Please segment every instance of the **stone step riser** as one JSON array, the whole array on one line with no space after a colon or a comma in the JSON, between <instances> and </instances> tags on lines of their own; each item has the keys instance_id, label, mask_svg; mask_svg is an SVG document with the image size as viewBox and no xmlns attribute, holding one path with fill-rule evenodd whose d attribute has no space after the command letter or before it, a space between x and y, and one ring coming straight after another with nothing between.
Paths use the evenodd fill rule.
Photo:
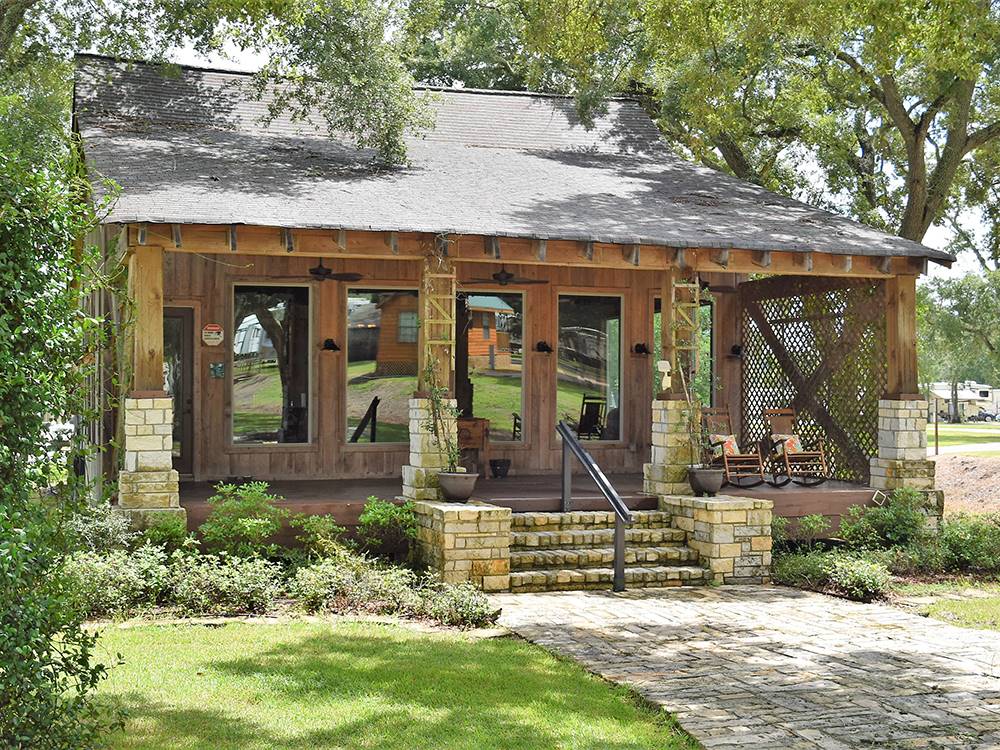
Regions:
<instances>
[{"instance_id":1,"label":"stone step riser","mask_svg":"<svg viewBox=\"0 0 1000 750\"><path fill-rule=\"evenodd\" d=\"M603 512L584 511L565 513L513 513L511 528L515 531L547 531L613 529L615 525L615 515L611 512ZM671 528L671 514L656 511L634 511L632 515L633 521L630 528Z\"/></svg>"},{"instance_id":2,"label":"stone step riser","mask_svg":"<svg viewBox=\"0 0 1000 750\"><path fill-rule=\"evenodd\" d=\"M545 531L537 532L511 531L511 550L553 549L561 548L568 549L614 546L614 529L609 529ZM686 533L674 528L654 529L639 529L631 528L625 530L626 546L682 546L686 540Z\"/></svg>"},{"instance_id":3,"label":"stone step riser","mask_svg":"<svg viewBox=\"0 0 1000 750\"><path fill-rule=\"evenodd\" d=\"M511 592L600 589L607 589L613 583L613 568L595 568L583 570L533 570L511 572ZM707 571L697 566L653 566L625 568L625 587L639 588L650 587L666 587L688 585L703 585L707 580Z\"/></svg>"},{"instance_id":4,"label":"stone step riser","mask_svg":"<svg viewBox=\"0 0 1000 750\"><path fill-rule=\"evenodd\" d=\"M588 548L583 549L561 549L522 551L511 552L511 570L527 570L551 568L566 569L580 569L613 566L614 554L613 548ZM625 560L626 566L643 566L697 562L698 556L694 550L683 546L666 546L662 547L635 547L626 549Z\"/></svg>"}]
</instances>

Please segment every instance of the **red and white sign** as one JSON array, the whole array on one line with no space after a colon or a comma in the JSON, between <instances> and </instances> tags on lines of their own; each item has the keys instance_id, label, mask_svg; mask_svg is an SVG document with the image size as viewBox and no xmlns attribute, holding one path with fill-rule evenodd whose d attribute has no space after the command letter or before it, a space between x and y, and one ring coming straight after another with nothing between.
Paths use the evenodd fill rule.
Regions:
<instances>
[{"instance_id":1,"label":"red and white sign","mask_svg":"<svg viewBox=\"0 0 1000 750\"><path fill-rule=\"evenodd\" d=\"M201 337L205 345L214 346L221 344L224 340L224 332L221 324L213 323L208 323L203 326Z\"/></svg>"}]
</instances>

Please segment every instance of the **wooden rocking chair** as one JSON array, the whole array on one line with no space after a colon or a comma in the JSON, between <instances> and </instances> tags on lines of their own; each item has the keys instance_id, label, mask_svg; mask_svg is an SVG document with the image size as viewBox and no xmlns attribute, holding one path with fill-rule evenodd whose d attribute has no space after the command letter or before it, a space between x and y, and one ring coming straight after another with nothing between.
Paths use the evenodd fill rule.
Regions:
<instances>
[{"instance_id":1,"label":"wooden rocking chair","mask_svg":"<svg viewBox=\"0 0 1000 750\"><path fill-rule=\"evenodd\" d=\"M790 408L764 410L763 415L769 427L769 438L765 439L771 470L772 486L779 487L792 482L801 486L811 487L824 483L829 477L828 466L825 455L825 442L821 439L810 445L803 444L796 430L797 418L795 410Z\"/></svg>"},{"instance_id":2,"label":"wooden rocking chair","mask_svg":"<svg viewBox=\"0 0 1000 750\"><path fill-rule=\"evenodd\" d=\"M754 453L740 453L738 444L732 430L731 420L728 408L722 407L702 408L702 421L714 454L712 460L713 464L722 466L725 473L725 479L728 484L745 488L757 486L765 482L763 461L759 448Z\"/></svg>"}]
</instances>

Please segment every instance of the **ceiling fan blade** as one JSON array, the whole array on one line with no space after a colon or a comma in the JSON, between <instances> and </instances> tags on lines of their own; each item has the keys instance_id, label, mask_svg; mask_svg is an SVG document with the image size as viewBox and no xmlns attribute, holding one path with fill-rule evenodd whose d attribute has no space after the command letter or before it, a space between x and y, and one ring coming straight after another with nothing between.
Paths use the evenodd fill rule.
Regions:
<instances>
[{"instance_id":1,"label":"ceiling fan blade","mask_svg":"<svg viewBox=\"0 0 1000 750\"><path fill-rule=\"evenodd\" d=\"M360 280L364 277L362 274L354 272L344 272L342 273L332 273L327 278L334 280L351 282Z\"/></svg>"},{"instance_id":2,"label":"ceiling fan blade","mask_svg":"<svg viewBox=\"0 0 1000 750\"><path fill-rule=\"evenodd\" d=\"M546 280L531 279L523 278L513 278L508 283L523 285L528 285L547 284L550 282Z\"/></svg>"}]
</instances>

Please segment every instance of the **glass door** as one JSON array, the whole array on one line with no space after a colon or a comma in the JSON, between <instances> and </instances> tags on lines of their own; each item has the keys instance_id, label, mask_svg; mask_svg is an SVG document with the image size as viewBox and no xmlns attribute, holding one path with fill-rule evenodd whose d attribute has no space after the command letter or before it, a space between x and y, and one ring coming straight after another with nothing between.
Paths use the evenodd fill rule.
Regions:
<instances>
[{"instance_id":1,"label":"glass door","mask_svg":"<svg viewBox=\"0 0 1000 750\"><path fill-rule=\"evenodd\" d=\"M193 310L189 308L168 308L164 308L164 390L174 399L173 432L173 467L181 474L193 474L193 349Z\"/></svg>"}]
</instances>

